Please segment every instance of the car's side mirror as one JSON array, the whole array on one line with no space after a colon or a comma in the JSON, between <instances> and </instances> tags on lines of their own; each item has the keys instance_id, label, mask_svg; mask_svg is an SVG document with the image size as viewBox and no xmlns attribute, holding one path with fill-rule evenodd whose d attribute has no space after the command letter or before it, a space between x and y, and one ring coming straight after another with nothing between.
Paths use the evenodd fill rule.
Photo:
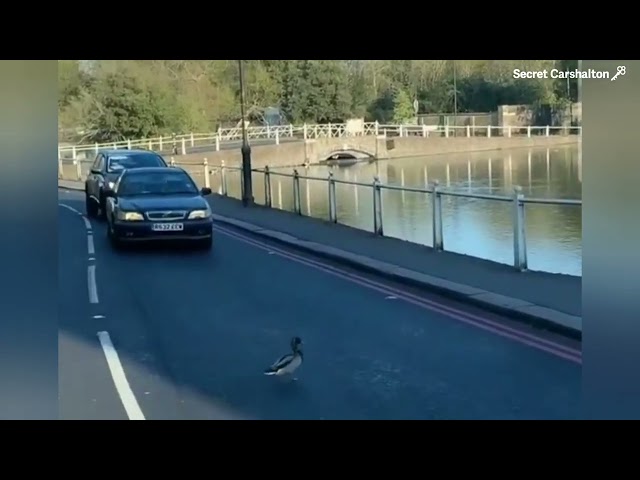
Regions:
<instances>
[{"instance_id":1,"label":"car's side mirror","mask_svg":"<svg viewBox=\"0 0 640 480\"><path fill-rule=\"evenodd\" d=\"M201 195L203 196L207 196L212 194L212 192L211 188L207 187L203 187L201 190Z\"/></svg>"},{"instance_id":2,"label":"car's side mirror","mask_svg":"<svg viewBox=\"0 0 640 480\"><path fill-rule=\"evenodd\" d=\"M95 168L91 168L90 171L93 174L101 174L101 171L100 170Z\"/></svg>"}]
</instances>

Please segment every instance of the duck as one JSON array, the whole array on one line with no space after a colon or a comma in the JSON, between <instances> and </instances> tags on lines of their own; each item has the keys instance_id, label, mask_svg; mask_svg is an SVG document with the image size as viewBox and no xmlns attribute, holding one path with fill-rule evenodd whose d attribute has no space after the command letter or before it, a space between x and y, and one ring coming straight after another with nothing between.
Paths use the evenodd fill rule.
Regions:
<instances>
[{"instance_id":1,"label":"duck","mask_svg":"<svg viewBox=\"0 0 640 480\"><path fill-rule=\"evenodd\" d=\"M264 372L265 375L277 375L275 376L289 375L293 374L303 363L303 354L301 347L303 344L302 340L297 336L292 338L290 344L292 352L284 355L277 360L268 368Z\"/></svg>"}]
</instances>

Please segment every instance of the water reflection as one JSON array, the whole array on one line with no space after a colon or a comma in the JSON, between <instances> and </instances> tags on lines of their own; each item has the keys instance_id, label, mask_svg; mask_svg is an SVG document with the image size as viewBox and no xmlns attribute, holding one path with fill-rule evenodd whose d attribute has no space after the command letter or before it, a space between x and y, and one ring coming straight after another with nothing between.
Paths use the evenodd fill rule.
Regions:
<instances>
[{"instance_id":1,"label":"water reflection","mask_svg":"<svg viewBox=\"0 0 640 480\"><path fill-rule=\"evenodd\" d=\"M548 198L581 198L581 182L582 176L581 155L576 145L549 149L526 149L410 158L359 164L333 170L335 178L368 183L377 175L383 184L400 185L420 188L437 179L444 188L476 193L512 194L514 185L521 185L526 196ZM444 245L447 250L510 264L513 260L512 209L509 203L444 196L443 204ZM581 251L581 206L527 205L526 212L529 264L531 269L578 275L582 272ZM428 245L432 244L431 204L428 194L383 190L383 219L385 235ZM371 187L338 184L336 188L338 218L340 223L371 231L373 227L373 195ZM327 182L301 179L301 206L304 214L327 219L329 214ZM291 178L273 176L271 180L273 207L288 210L293 210L293 183ZM239 173L229 172L227 176L229 195L240 197ZM257 172L254 176L254 195L258 203L264 203L264 179ZM325 166L298 169L299 174L326 178L329 170ZM219 177L213 176L212 187L219 190ZM291 173L292 169L276 170Z\"/></svg>"}]
</instances>

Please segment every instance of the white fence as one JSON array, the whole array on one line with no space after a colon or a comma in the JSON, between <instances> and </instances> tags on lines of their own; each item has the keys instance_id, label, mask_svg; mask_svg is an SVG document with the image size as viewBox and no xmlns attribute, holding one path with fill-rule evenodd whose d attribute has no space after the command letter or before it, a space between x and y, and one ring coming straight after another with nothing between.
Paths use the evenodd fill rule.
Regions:
<instances>
[{"instance_id":1,"label":"white fence","mask_svg":"<svg viewBox=\"0 0 640 480\"><path fill-rule=\"evenodd\" d=\"M283 139L287 141L326 138L339 138L355 136L370 135L393 137L419 136L426 137L463 137L520 136L568 134L581 134L581 127L561 127L539 126L517 127L483 126L441 126L437 127L422 125L380 124L376 122L365 123L359 132L347 128L347 124L320 124L296 126L292 125L247 127L248 140L259 140L277 144ZM102 149L125 149L140 148L162 152L172 150L177 154L187 154L191 148L212 146L217 152L225 143L242 141L242 128L220 129L216 132L206 133L192 133L170 136L104 143L58 146L58 158L76 159L80 156L87 158Z\"/></svg>"}]
</instances>

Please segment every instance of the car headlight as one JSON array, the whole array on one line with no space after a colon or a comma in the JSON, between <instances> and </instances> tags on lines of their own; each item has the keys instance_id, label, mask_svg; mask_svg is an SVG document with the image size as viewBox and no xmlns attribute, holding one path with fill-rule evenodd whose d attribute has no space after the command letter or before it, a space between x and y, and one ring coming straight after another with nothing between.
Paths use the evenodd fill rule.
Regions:
<instances>
[{"instance_id":1,"label":"car headlight","mask_svg":"<svg viewBox=\"0 0 640 480\"><path fill-rule=\"evenodd\" d=\"M209 210L204 209L202 210L195 210L189 213L188 219L206 219L210 217L211 213Z\"/></svg>"},{"instance_id":2,"label":"car headlight","mask_svg":"<svg viewBox=\"0 0 640 480\"><path fill-rule=\"evenodd\" d=\"M116 215L117 219L123 221L140 221L144 220L143 215L140 213L136 212L118 211Z\"/></svg>"},{"instance_id":3,"label":"car headlight","mask_svg":"<svg viewBox=\"0 0 640 480\"><path fill-rule=\"evenodd\" d=\"M115 183L110 181L109 183L108 181L108 188L112 190L114 187Z\"/></svg>"}]
</instances>

